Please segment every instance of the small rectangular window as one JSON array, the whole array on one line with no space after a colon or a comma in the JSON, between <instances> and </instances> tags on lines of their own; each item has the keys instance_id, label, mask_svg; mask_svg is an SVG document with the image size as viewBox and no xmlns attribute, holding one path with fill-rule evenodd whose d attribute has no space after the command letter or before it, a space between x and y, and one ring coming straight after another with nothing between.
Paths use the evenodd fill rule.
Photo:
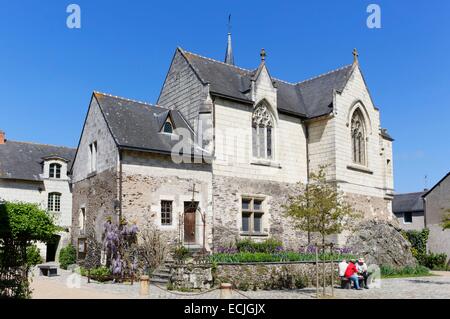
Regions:
<instances>
[{"instance_id":1,"label":"small rectangular window","mask_svg":"<svg viewBox=\"0 0 450 319\"><path fill-rule=\"evenodd\" d=\"M404 216L404 223L412 223L412 212L405 212L403 218Z\"/></svg>"},{"instance_id":2,"label":"small rectangular window","mask_svg":"<svg viewBox=\"0 0 450 319\"><path fill-rule=\"evenodd\" d=\"M89 170L91 173L97 171L97 150L98 150L97 146L97 142L95 141L89 145Z\"/></svg>"},{"instance_id":3,"label":"small rectangular window","mask_svg":"<svg viewBox=\"0 0 450 319\"><path fill-rule=\"evenodd\" d=\"M263 207L263 199L255 198L249 198L245 197L247 198L242 198L242 231L248 233L262 233L263 227L263 218L264 214Z\"/></svg>"},{"instance_id":4,"label":"small rectangular window","mask_svg":"<svg viewBox=\"0 0 450 319\"><path fill-rule=\"evenodd\" d=\"M161 201L161 225L171 225L172 223L172 201Z\"/></svg>"}]
</instances>

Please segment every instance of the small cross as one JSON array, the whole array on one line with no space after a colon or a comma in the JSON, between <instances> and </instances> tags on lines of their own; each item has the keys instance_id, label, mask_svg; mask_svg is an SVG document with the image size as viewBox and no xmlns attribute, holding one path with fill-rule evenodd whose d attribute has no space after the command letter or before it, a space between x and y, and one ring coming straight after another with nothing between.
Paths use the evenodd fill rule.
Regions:
<instances>
[{"instance_id":1,"label":"small cross","mask_svg":"<svg viewBox=\"0 0 450 319\"><path fill-rule=\"evenodd\" d=\"M358 56L359 56L358 52L356 48L354 48L352 53L354 57L354 63L358 63Z\"/></svg>"},{"instance_id":2,"label":"small cross","mask_svg":"<svg viewBox=\"0 0 450 319\"><path fill-rule=\"evenodd\" d=\"M265 61L266 53L264 48L262 48L260 53L261 59L261 61Z\"/></svg>"},{"instance_id":3,"label":"small cross","mask_svg":"<svg viewBox=\"0 0 450 319\"><path fill-rule=\"evenodd\" d=\"M192 202L196 201L195 200L195 193L200 193L194 188L196 188L196 184L194 182L193 185L192 189L189 190L192 191Z\"/></svg>"}]
</instances>

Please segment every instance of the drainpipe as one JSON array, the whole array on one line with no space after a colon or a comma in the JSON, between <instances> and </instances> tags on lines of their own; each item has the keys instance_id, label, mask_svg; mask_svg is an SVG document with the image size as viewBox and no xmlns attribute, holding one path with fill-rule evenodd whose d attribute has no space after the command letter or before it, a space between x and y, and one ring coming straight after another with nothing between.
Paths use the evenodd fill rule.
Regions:
<instances>
[{"instance_id":1,"label":"drainpipe","mask_svg":"<svg viewBox=\"0 0 450 319\"><path fill-rule=\"evenodd\" d=\"M305 129L306 147L306 163L307 175L306 186L306 190L308 190L309 184L310 167L309 158L309 129L307 125L305 123ZM311 232L308 230L307 234L308 238L308 246L311 242ZM309 207L309 202L308 205Z\"/></svg>"},{"instance_id":2,"label":"drainpipe","mask_svg":"<svg viewBox=\"0 0 450 319\"><path fill-rule=\"evenodd\" d=\"M122 186L123 182L122 173L123 172L122 165L122 150L119 149L119 197L119 225L120 225L122 218Z\"/></svg>"}]
</instances>

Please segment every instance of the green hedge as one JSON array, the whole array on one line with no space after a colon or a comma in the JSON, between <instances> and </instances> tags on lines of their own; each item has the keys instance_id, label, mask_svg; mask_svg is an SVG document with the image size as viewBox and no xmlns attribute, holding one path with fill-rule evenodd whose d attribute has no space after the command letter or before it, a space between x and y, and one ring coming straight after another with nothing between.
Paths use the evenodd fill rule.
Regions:
<instances>
[{"instance_id":1,"label":"green hedge","mask_svg":"<svg viewBox=\"0 0 450 319\"><path fill-rule=\"evenodd\" d=\"M249 239L238 241L236 243L236 247L239 252L249 252L270 253L274 253L283 246L282 242L278 240L271 238L268 239L262 242L255 242Z\"/></svg>"},{"instance_id":2,"label":"green hedge","mask_svg":"<svg viewBox=\"0 0 450 319\"><path fill-rule=\"evenodd\" d=\"M59 259L60 267L63 269L67 269L68 266L76 263L76 250L74 246L72 245L68 245L68 246L61 249L59 255Z\"/></svg>"},{"instance_id":3,"label":"green hedge","mask_svg":"<svg viewBox=\"0 0 450 319\"><path fill-rule=\"evenodd\" d=\"M430 269L436 270L441 269L446 269L446 266L447 254L443 253L438 254L432 253L428 253L430 254L423 255L418 257L418 260L419 264L424 266Z\"/></svg>"},{"instance_id":4,"label":"green hedge","mask_svg":"<svg viewBox=\"0 0 450 319\"><path fill-rule=\"evenodd\" d=\"M305 253L291 252L286 251L277 253L253 252L248 252L226 253L217 253L210 256L210 260L215 263L237 263L260 262L285 262L308 261L315 261L316 257L315 254ZM356 257L350 254L328 254L320 254L319 259L331 260L332 259L336 261L344 259L355 259Z\"/></svg>"}]
</instances>

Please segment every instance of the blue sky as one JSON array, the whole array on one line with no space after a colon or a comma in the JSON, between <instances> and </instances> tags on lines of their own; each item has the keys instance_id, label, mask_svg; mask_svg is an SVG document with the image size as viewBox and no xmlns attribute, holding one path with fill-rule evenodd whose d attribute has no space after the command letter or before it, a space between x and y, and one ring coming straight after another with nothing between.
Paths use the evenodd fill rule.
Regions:
<instances>
[{"instance_id":1,"label":"blue sky","mask_svg":"<svg viewBox=\"0 0 450 319\"><path fill-rule=\"evenodd\" d=\"M450 170L450 1L363 1L359 0L329 1L138 1L73 0L69 1L10 1L0 0L0 129L6 131L8 139L76 146L92 91L96 90L152 103L156 101L176 46L222 61L225 52L228 13L232 13L233 41L236 65L252 69L258 65L260 48L265 47L267 54L267 64L272 75L288 81L297 82L352 62L352 48L357 47L360 53L360 63L376 105L380 108L382 124L395 139L394 148L395 187L397 192L416 191L424 188L426 174L429 188ZM81 29L67 29L66 24L66 8L71 2L81 6ZM381 6L382 29L368 29L366 8L372 2Z\"/></svg>"}]
</instances>

